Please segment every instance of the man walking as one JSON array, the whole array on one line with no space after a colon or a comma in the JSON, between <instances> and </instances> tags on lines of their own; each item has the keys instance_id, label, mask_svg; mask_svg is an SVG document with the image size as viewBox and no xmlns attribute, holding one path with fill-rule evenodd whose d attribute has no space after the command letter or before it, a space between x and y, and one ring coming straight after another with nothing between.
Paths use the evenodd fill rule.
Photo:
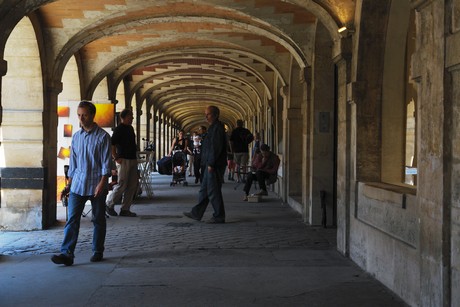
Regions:
<instances>
[{"instance_id":1,"label":"man walking","mask_svg":"<svg viewBox=\"0 0 460 307\"><path fill-rule=\"evenodd\" d=\"M81 216L87 200L91 200L92 211L93 215L92 220L94 228L92 246L93 254L89 261L98 262L103 259L104 246L106 233L105 200L107 191L108 179L111 173L110 164L110 135L93 121L96 113L96 108L91 102L83 101L78 106L77 114L82 128L72 137L70 162L68 172L69 182L64 191L69 194L68 209L68 220L64 229L64 238L61 247L61 254L52 256L51 260L56 264L72 265L74 261L74 252L77 242L80 226Z\"/></svg>"},{"instance_id":2,"label":"man walking","mask_svg":"<svg viewBox=\"0 0 460 307\"><path fill-rule=\"evenodd\" d=\"M199 195L198 204L192 208L191 212L184 212L184 215L192 219L200 221L205 212L210 201L214 210L213 217L206 223L225 223L225 212L223 199L221 191L226 164L227 151L226 140L226 136L224 126L219 120L220 110L215 106L208 106L205 111L206 120L210 125L208 129L207 134L202 143L201 160L201 166L203 171L202 176L203 176Z\"/></svg>"},{"instance_id":3,"label":"man walking","mask_svg":"<svg viewBox=\"0 0 460 307\"><path fill-rule=\"evenodd\" d=\"M237 127L232 132L230 138L231 151L234 155L234 160L236 164L237 178L238 182L244 181L242 180L240 172L247 173L247 166L249 158L249 152L248 145L253 141L254 137L252 133L247 129L243 127L243 120L237 120Z\"/></svg>"},{"instance_id":4,"label":"man walking","mask_svg":"<svg viewBox=\"0 0 460 307\"><path fill-rule=\"evenodd\" d=\"M133 112L129 109L123 109L120 114L121 123L115 128L112 137L112 157L116 164L118 175L117 183L113 188L113 192L107 197L106 209L107 213L112 216L117 216L117 213L114 208L115 202L116 202L122 199L122 206L120 210L120 216L135 217L136 213L129 211L138 188L138 180L137 149L134 130L132 126L133 118Z\"/></svg>"}]
</instances>

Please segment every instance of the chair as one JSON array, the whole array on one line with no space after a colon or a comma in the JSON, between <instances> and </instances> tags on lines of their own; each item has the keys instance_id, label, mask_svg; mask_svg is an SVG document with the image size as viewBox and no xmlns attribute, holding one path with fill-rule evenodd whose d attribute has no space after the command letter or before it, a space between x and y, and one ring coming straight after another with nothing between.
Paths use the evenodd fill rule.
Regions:
<instances>
[{"instance_id":1,"label":"chair","mask_svg":"<svg viewBox=\"0 0 460 307\"><path fill-rule=\"evenodd\" d=\"M250 174L252 170L252 167L248 165L248 166L245 167L247 168L239 167L237 171L238 171L241 176L241 180L236 183L234 189L235 190L242 184L244 184L246 180L247 174Z\"/></svg>"}]
</instances>

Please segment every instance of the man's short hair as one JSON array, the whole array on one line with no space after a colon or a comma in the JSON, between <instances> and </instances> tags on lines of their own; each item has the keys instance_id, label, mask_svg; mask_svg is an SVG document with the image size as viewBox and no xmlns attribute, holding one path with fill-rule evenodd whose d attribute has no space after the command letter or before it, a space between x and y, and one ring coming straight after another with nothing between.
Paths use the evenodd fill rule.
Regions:
<instances>
[{"instance_id":1,"label":"man's short hair","mask_svg":"<svg viewBox=\"0 0 460 307\"><path fill-rule=\"evenodd\" d=\"M264 152L270 151L270 147L266 144L262 144L260 147L261 152L262 151L266 151Z\"/></svg>"},{"instance_id":2,"label":"man's short hair","mask_svg":"<svg viewBox=\"0 0 460 307\"><path fill-rule=\"evenodd\" d=\"M85 108L93 115L97 114L96 113L96 109L95 105L91 102L87 101L81 101L78 106L78 108Z\"/></svg>"},{"instance_id":3,"label":"man's short hair","mask_svg":"<svg viewBox=\"0 0 460 307\"><path fill-rule=\"evenodd\" d=\"M242 121L244 120L239 119L238 121L237 119L236 125L237 123L237 127L243 127L244 122Z\"/></svg>"},{"instance_id":4,"label":"man's short hair","mask_svg":"<svg viewBox=\"0 0 460 307\"><path fill-rule=\"evenodd\" d=\"M220 112L219 108L217 106L211 105L208 107L209 109L216 118L219 118Z\"/></svg>"},{"instance_id":5,"label":"man's short hair","mask_svg":"<svg viewBox=\"0 0 460 307\"><path fill-rule=\"evenodd\" d=\"M131 109L123 109L120 113L120 118L124 119L125 117L129 115L133 115L133 113Z\"/></svg>"}]
</instances>

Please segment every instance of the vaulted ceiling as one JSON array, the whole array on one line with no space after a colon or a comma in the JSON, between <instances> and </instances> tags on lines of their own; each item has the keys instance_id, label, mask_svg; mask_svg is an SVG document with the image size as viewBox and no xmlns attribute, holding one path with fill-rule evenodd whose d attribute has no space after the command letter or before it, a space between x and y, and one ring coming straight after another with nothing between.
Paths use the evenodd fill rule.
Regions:
<instances>
[{"instance_id":1,"label":"vaulted ceiling","mask_svg":"<svg viewBox=\"0 0 460 307\"><path fill-rule=\"evenodd\" d=\"M90 99L100 81L106 77L109 85L109 99L115 99L116 89L123 80L128 84L126 96L163 112L177 124L185 128L195 126L203 121L203 107L208 104L218 105L222 110L222 119L231 126L239 118L248 119L258 107L273 98L274 88L285 85L289 80L291 63L302 68L310 65L315 52L314 43L318 22L328 30L332 46L340 39L336 30L344 25L351 25L354 16L355 0L184 0L180 1L144 0L78 0L32 1L11 0L4 5L10 5L12 13L21 6L36 12L44 29L43 33L48 48L47 61L52 68L48 77L55 80L60 78L69 59L75 55L81 67L82 99Z\"/></svg>"}]
</instances>

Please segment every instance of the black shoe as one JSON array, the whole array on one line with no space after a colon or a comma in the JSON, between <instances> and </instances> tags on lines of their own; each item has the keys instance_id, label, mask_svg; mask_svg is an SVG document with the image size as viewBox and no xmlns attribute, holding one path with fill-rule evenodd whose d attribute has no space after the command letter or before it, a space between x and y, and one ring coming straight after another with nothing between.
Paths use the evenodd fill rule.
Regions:
<instances>
[{"instance_id":1,"label":"black shoe","mask_svg":"<svg viewBox=\"0 0 460 307\"><path fill-rule=\"evenodd\" d=\"M195 216L190 212L183 212L183 215L194 220L200 221L202 219Z\"/></svg>"},{"instance_id":2,"label":"black shoe","mask_svg":"<svg viewBox=\"0 0 460 307\"><path fill-rule=\"evenodd\" d=\"M61 254L59 255L54 255L51 257L51 261L56 264L63 264L66 266L70 266L72 265L74 261L72 257L64 255L65 254Z\"/></svg>"},{"instance_id":3,"label":"black shoe","mask_svg":"<svg viewBox=\"0 0 460 307\"><path fill-rule=\"evenodd\" d=\"M91 262L99 262L103 260L103 253L99 252L95 252L90 259Z\"/></svg>"},{"instance_id":4,"label":"black shoe","mask_svg":"<svg viewBox=\"0 0 460 307\"><path fill-rule=\"evenodd\" d=\"M197 177L195 180L195 184L197 184L199 180Z\"/></svg>"},{"instance_id":5,"label":"black shoe","mask_svg":"<svg viewBox=\"0 0 460 307\"><path fill-rule=\"evenodd\" d=\"M120 216L131 217L136 217L137 215L136 213L132 212L129 210L120 210L120 214L119 214Z\"/></svg>"},{"instance_id":6,"label":"black shoe","mask_svg":"<svg viewBox=\"0 0 460 307\"><path fill-rule=\"evenodd\" d=\"M223 223L221 224L225 223L225 220L223 219L217 219L213 217L206 221L207 224L219 224Z\"/></svg>"},{"instance_id":7,"label":"black shoe","mask_svg":"<svg viewBox=\"0 0 460 307\"><path fill-rule=\"evenodd\" d=\"M113 216L118 216L117 212L114 210L115 209L106 205L106 211L108 215Z\"/></svg>"}]
</instances>

